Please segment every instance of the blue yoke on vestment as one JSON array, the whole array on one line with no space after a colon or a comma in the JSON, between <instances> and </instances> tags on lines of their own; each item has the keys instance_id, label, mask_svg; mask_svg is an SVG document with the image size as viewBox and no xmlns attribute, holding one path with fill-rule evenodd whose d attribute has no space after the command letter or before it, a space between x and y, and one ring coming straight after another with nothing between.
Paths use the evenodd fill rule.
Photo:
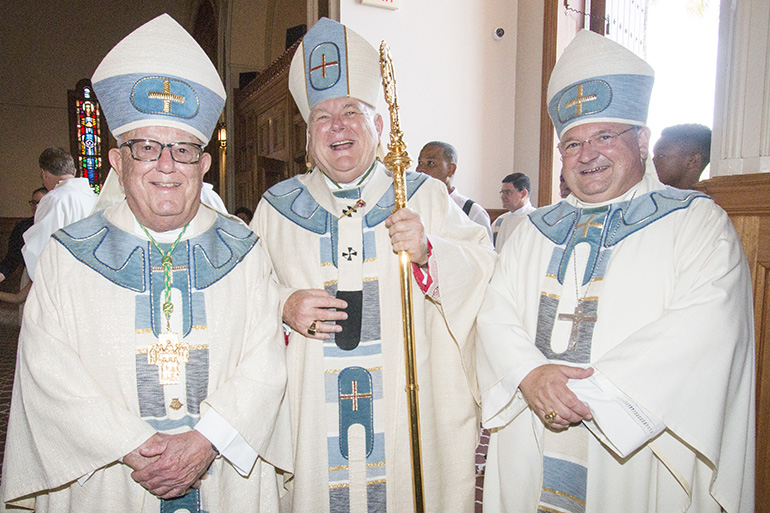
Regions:
<instances>
[{"instance_id":1,"label":"blue yoke on vestment","mask_svg":"<svg viewBox=\"0 0 770 513\"><path fill-rule=\"evenodd\" d=\"M679 210L688 208L695 199L708 197L700 192L668 188L652 191L629 200L596 207L579 208L563 201L551 206L541 208L529 214L530 220L540 232L553 243L554 247L544 280L539 304L535 345L550 361L560 361L584 366L590 363L593 332L596 323L602 282L609 264L612 250L620 242L668 215ZM547 432L543 462L543 481L539 511L565 511L580 513L585 512L588 469L574 459L563 459L558 456L561 443L581 444L588 435L575 430L585 429L582 425L565 432L555 447L548 442L551 438ZM588 243L590 248L581 286L593 285L591 297L584 296L578 303L584 318L575 321L576 315L565 315L572 319L577 344L558 354L552 348L551 339L570 258L574 258L574 247L581 243ZM575 441L565 441L568 434Z\"/></svg>"},{"instance_id":2,"label":"blue yoke on vestment","mask_svg":"<svg viewBox=\"0 0 770 513\"><path fill-rule=\"evenodd\" d=\"M329 507L334 513L351 511L350 488L354 485L357 465L365 468L360 471L365 477L367 512L384 513L386 509L386 478L385 444L384 421L376 417L378 411L384 411L380 298L375 229L390 216L396 204L392 182L379 198L371 198L373 181L363 186L329 191L339 206L346 206L337 212L329 212L316 199L300 177L294 177L270 188L263 197L281 215L304 230L319 236L318 256L323 285L328 294L347 301L348 320L336 323L343 326L342 333L332 333L330 339L323 342L325 407L331 412L326 423L328 463ZM340 290L339 279L352 266L360 266L363 279L359 290ZM406 174L407 200L429 179L427 175L411 172ZM352 454L355 435L358 426L362 426L362 455ZM355 207L355 215L344 215L351 206ZM367 200L365 206L356 206L361 199ZM356 236L345 239L353 231Z\"/></svg>"},{"instance_id":3,"label":"blue yoke on vestment","mask_svg":"<svg viewBox=\"0 0 770 513\"><path fill-rule=\"evenodd\" d=\"M136 377L140 416L159 432L178 432L193 429L200 418L200 404L208 394L209 366L209 339L204 335L207 327L204 290L219 281L238 265L255 245L258 239L254 233L242 224L220 215L208 230L178 244L172 256L173 288L181 291L181 305L173 305L182 315L181 339L189 344L189 358L185 365L185 387L170 404L155 365L148 362L148 347L155 343L164 326L165 319L162 310L164 299L164 279L160 253L149 241L118 228L107 219L102 211L53 233L52 237L61 244L79 261L119 287L135 292ZM161 513L181 511L200 512L199 490L193 490L181 498L161 501ZM166 253L173 244L158 243Z\"/></svg>"}]
</instances>

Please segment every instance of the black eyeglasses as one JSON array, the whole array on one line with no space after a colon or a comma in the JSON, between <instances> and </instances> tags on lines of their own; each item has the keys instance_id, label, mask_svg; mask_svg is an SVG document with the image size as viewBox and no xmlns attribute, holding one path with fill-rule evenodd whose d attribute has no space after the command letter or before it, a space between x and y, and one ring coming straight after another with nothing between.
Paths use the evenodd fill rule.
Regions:
<instances>
[{"instance_id":1,"label":"black eyeglasses","mask_svg":"<svg viewBox=\"0 0 770 513\"><path fill-rule=\"evenodd\" d=\"M633 126L618 133L602 133L588 139L581 141L569 141L565 143L560 143L558 147L562 155L568 157L573 157L579 154L582 149L584 144L588 144L597 150L607 149L613 146L617 138L622 135L631 130L639 129L639 126Z\"/></svg>"},{"instance_id":2,"label":"black eyeglasses","mask_svg":"<svg viewBox=\"0 0 770 513\"><path fill-rule=\"evenodd\" d=\"M120 145L120 149L128 145L132 158L139 161L156 161L160 159L164 148L168 148L172 159L176 162L187 164L194 164L200 161L203 150L203 146L195 143L187 142L174 142L165 144L151 139L133 139L127 141Z\"/></svg>"}]
</instances>

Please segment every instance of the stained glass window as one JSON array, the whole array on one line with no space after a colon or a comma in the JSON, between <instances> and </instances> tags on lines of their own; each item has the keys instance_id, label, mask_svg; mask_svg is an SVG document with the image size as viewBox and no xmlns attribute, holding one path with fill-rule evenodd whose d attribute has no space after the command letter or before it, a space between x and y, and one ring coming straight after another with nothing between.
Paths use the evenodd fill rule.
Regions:
<instances>
[{"instance_id":1,"label":"stained glass window","mask_svg":"<svg viewBox=\"0 0 770 513\"><path fill-rule=\"evenodd\" d=\"M75 92L70 90L70 120L71 148L74 159L83 177L87 177L92 187L98 193L105 177L102 172L103 166L106 162L105 156L107 151L106 144L102 138L102 132L106 133L107 128L98 102L95 96L89 80L85 79L78 82Z\"/></svg>"}]
</instances>

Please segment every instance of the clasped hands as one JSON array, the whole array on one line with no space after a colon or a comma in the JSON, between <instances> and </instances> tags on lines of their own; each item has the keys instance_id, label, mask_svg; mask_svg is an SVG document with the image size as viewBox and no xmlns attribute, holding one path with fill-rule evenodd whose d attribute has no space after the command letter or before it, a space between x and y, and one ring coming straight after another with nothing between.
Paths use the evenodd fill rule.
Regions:
<instances>
[{"instance_id":1,"label":"clasped hands","mask_svg":"<svg viewBox=\"0 0 770 513\"><path fill-rule=\"evenodd\" d=\"M330 338L330 334L340 332L343 327L323 321L337 321L347 319L347 303L332 296L323 289L300 289L291 294L284 305L283 312L283 321L293 329L308 338L323 340ZM428 243L421 217L417 212L405 208L397 211L386 219L385 224L389 231L393 252L405 250L410 254L411 261L418 265L425 265L428 261Z\"/></svg>"},{"instance_id":2,"label":"clasped hands","mask_svg":"<svg viewBox=\"0 0 770 513\"><path fill-rule=\"evenodd\" d=\"M134 470L131 476L135 481L154 495L162 499L169 499L184 495L192 488L198 488L205 473L217 454L209 440L197 431L193 431L172 435L156 433L132 452L124 456L123 462Z\"/></svg>"},{"instance_id":3,"label":"clasped hands","mask_svg":"<svg viewBox=\"0 0 770 513\"><path fill-rule=\"evenodd\" d=\"M552 364L547 364L535 368L521 381L519 388L530 407L538 416L548 428L554 431L562 431L585 420L592 420L591 410L567 387L567 382L571 379L584 379L590 377L593 373L593 368L583 368Z\"/></svg>"}]
</instances>

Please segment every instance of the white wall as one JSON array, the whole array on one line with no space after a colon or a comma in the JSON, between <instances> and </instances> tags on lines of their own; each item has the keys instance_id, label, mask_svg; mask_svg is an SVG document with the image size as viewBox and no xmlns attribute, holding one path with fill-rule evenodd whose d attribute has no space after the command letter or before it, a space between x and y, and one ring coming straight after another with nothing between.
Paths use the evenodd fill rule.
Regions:
<instances>
[{"instance_id":1,"label":"white wall","mask_svg":"<svg viewBox=\"0 0 770 513\"><path fill-rule=\"evenodd\" d=\"M462 193L481 203L485 208L501 208L498 192L502 178L513 171L514 119L514 103L516 91L516 58L517 0L486 0L482 2L462 0L401 0L400 10L391 10L363 5L357 0L340 0L340 20L378 47L382 39L390 45L396 75L401 124L410 155L415 162L423 144L431 140L444 140L454 145L460 154L455 184ZM506 35L498 42L491 35L496 27L503 27ZM379 108L380 113L388 120L387 106L382 99ZM382 143L387 144L389 138L385 132Z\"/></svg>"},{"instance_id":2,"label":"white wall","mask_svg":"<svg viewBox=\"0 0 770 513\"><path fill-rule=\"evenodd\" d=\"M523 1L518 6L517 34L516 79L515 142L513 158L513 169L508 172L523 172L531 179L531 201L534 206L543 206L551 203L550 198L538 198L539 178L540 119L541 103L543 30L544 7L543 2ZM554 188L558 194L558 180Z\"/></svg>"},{"instance_id":3,"label":"white wall","mask_svg":"<svg viewBox=\"0 0 770 513\"><path fill-rule=\"evenodd\" d=\"M721 0L720 27L717 69L723 71L717 74L714 124L711 153L711 176L719 176L770 172L770 28L767 23L770 18L770 4L765 0Z\"/></svg>"}]
</instances>

